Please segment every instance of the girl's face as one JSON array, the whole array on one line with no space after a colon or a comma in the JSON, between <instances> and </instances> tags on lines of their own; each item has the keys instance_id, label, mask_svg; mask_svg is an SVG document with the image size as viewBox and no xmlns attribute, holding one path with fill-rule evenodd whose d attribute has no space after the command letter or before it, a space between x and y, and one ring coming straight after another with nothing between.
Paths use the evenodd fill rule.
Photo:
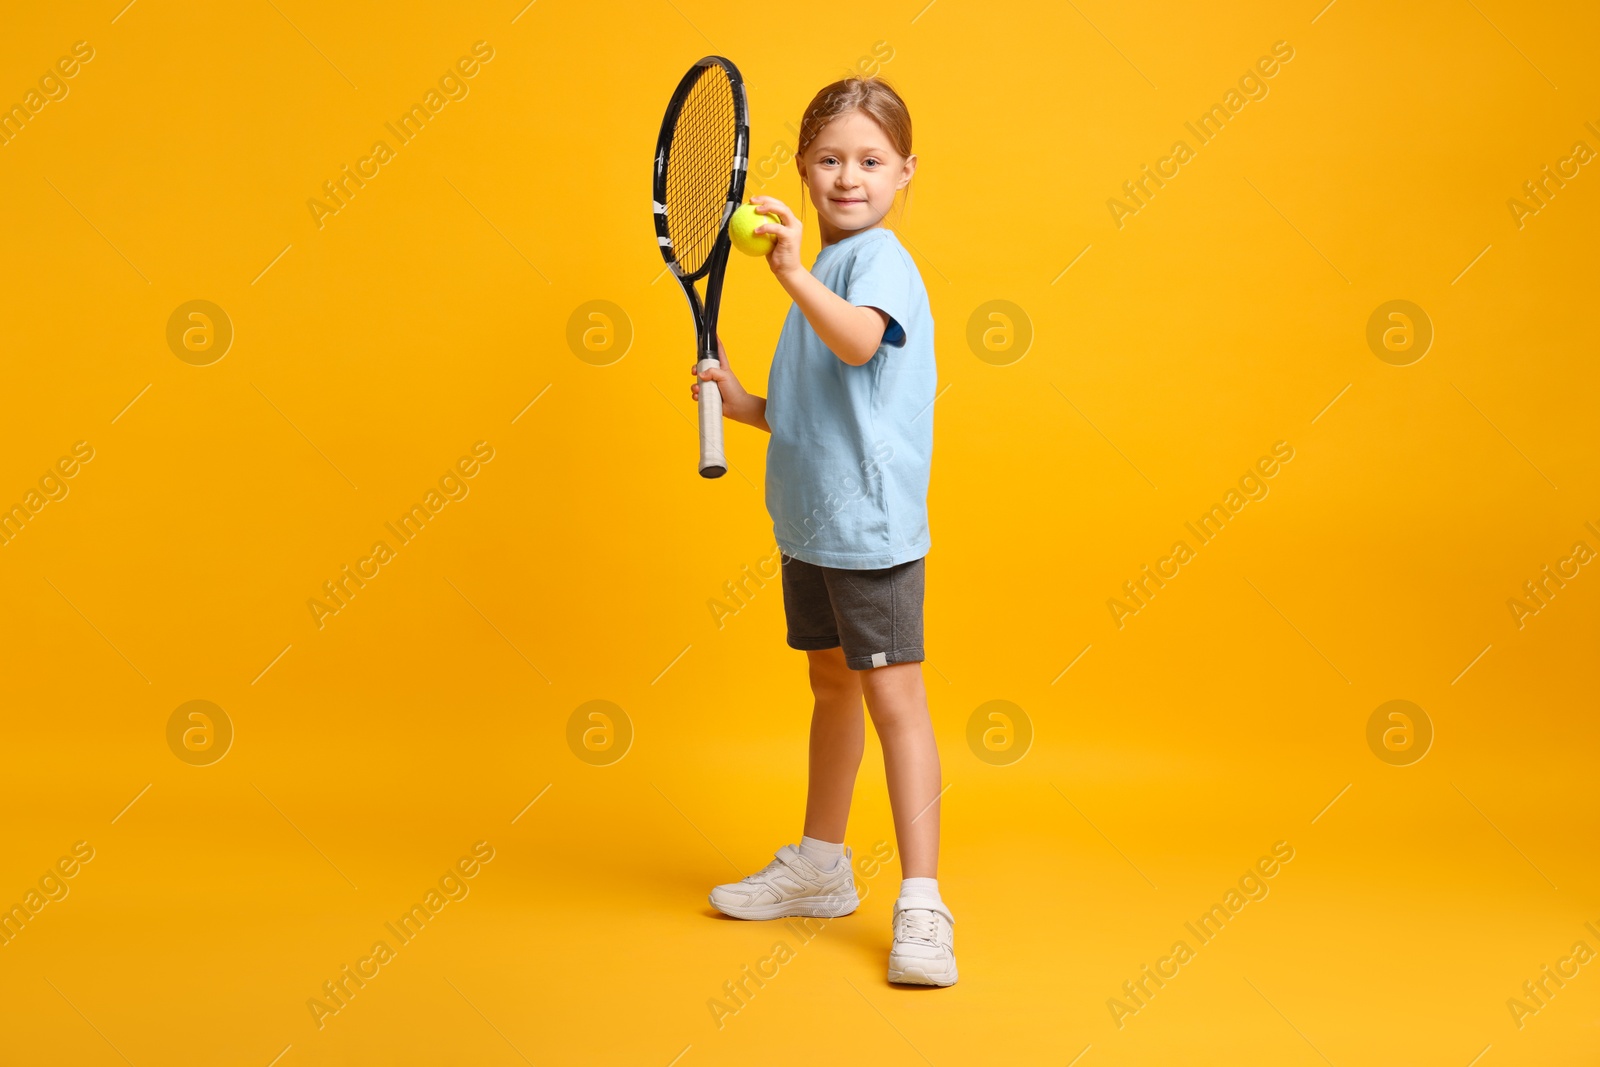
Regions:
<instances>
[{"instance_id":1,"label":"girl's face","mask_svg":"<svg viewBox=\"0 0 1600 1067\"><path fill-rule=\"evenodd\" d=\"M830 244L850 234L880 225L892 206L895 193L908 184L914 172L917 156L900 157L890 145L889 138L875 120L861 111L852 111L829 120L800 162L802 176L819 215L823 244Z\"/></svg>"}]
</instances>

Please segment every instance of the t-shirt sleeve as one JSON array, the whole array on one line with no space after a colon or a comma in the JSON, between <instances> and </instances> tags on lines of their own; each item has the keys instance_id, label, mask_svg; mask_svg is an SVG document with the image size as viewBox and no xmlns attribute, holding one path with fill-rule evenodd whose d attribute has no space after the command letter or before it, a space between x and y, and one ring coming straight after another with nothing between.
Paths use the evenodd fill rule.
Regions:
<instances>
[{"instance_id":1,"label":"t-shirt sleeve","mask_svg":"<svg viewBox=\"0 0 1600 1067\"><path fill-rule=\"evenodd\" d=\"M893 347L901 347L907 342L904 325L909 319L913 289L909 263L897 242L892 238L871 240L856 256L852 263L844 296L852 305L876 307L891 316L881 341Z\"/></svg>"}]
</instances>

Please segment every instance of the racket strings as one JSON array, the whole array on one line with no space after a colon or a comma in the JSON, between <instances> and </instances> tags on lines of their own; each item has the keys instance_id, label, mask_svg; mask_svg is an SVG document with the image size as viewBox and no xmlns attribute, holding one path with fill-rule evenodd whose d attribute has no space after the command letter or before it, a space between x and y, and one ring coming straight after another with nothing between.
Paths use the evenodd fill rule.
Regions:
<instances>
[{"instance_id":1,"label":"racket strings","mask_svg":"<svg viewBox=\"0 0 1600 1067\"><path fill-rule=\"evenodd\" d=\"M676 260L687 274L697 273L709 259L719 234L737 150L737 116L732 86L723 69L709 66L691 89L675 120L667 161L666 221Z\"/></svg>"}]
</instances>

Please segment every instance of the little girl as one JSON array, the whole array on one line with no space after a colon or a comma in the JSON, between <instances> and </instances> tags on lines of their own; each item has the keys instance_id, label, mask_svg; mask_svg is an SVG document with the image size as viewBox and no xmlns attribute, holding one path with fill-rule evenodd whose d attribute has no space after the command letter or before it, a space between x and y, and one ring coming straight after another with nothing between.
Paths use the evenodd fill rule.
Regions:
<instances>
[{"instance_id":1,"label":"little girl","mask_svg":"<svg viewBox=\"0 0 1600 1067\"><path fill-rule=\"evenodd\" d=\"M937 887L941 771L922 677L924 558L931 547L926 508L936 381L932 320L927 293L912 259L883 220L915 171L910 118L902 98L882 80L853 77L828 85L814 97L800 129L796 161L804 190L817 210L821 249L809 272L801 264L802 225L787 205L770 196L752 196L755 207L782 220L755 229L775 239L766 261L793 301L776 346L766 399L745 391L731 370L719 340L719 366L698 375L720 389L725 416L772 433L767 456L766 499L781 557L788 645L807 653L815 703L810 733L809 783L803 835L760 872L710 891L710 902L725 914L745 919L848 915L859 906L844 829L864 748L863 696L880 739L904 877L894 909L889 981L946 987L957 981L951 914Z\"/></svg>"}]
</instances>

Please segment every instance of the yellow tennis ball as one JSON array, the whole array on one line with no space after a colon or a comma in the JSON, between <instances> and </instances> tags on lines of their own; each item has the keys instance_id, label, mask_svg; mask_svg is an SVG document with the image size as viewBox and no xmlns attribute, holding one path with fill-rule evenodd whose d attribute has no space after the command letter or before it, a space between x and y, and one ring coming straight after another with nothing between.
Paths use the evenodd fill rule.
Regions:
<instances>
[{"instance_id":1,"label":"yellow tennis ball","mask_svg":"<svg viewBox=\"0 0 1600 1067\"><path fill-rule=\"evenodd\" d=\"M771 234L754 234L755 228L765 224L780 224L781 220L777 215L759 213L753 204L747 203L737 208L729 218L729 233L733 245L746 254L763 256L769 253L775 244Z\"/></svg>"}]
</instances>

